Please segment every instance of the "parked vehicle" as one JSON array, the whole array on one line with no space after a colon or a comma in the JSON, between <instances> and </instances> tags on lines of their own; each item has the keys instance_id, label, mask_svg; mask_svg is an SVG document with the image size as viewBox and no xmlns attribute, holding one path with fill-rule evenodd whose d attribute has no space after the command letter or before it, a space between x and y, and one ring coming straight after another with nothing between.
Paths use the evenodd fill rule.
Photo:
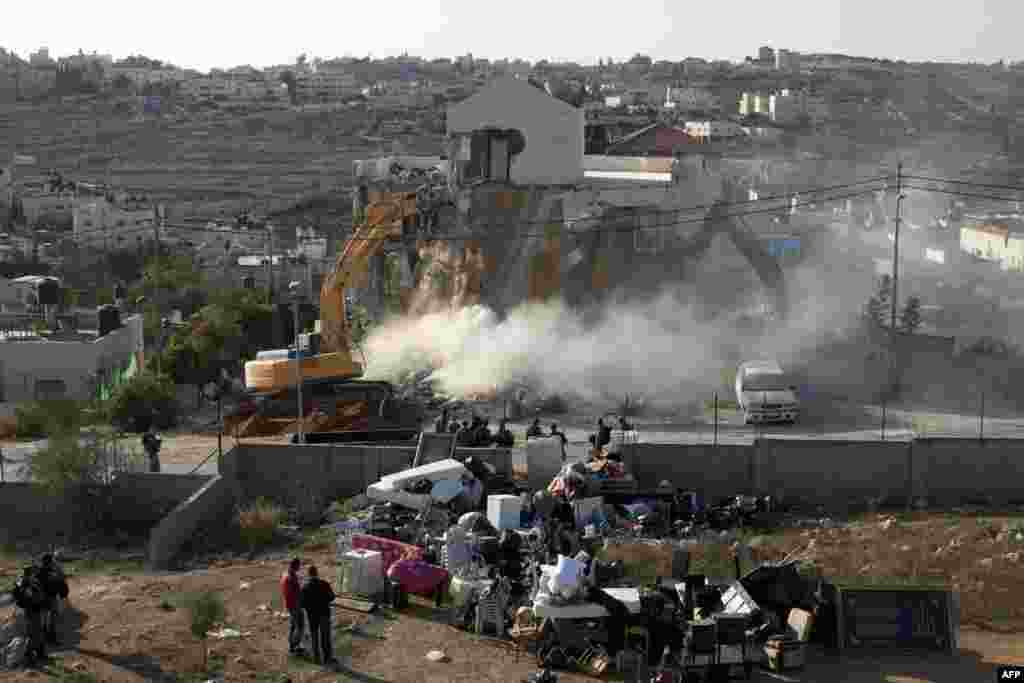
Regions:
<instances>
[{"instance_id":1,"label":"parked vehicle","mask_svg":"<svg viewBox=\"0 0 1024 683\"><path fill-rule=\"evenodd\" d=\"M776 361L750 361L740 365L737 371L735 385L737 400L744 416L745 425L772 422L783 422L796 423L800 414L800 406L796 387Z\"/></svg>"}]
</instances>

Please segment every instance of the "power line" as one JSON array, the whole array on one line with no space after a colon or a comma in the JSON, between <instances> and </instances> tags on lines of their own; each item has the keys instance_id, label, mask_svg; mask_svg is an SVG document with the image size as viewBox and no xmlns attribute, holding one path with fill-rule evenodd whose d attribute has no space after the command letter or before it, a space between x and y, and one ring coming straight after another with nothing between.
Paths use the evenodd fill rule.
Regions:
<instances>
[{"instance_id":1,"label":"power line","mask_svg":"<svg viewBox=\"0 0 1024 683\"><path fill-rule=\"evenodd\" d=\"M646 226L615 226L592 228L574 233L569 236L610 232L616 233L654 230L696 223L701 223L707 220L719 220L768 213L775 213L789 209L808 206L818 203L836 201L875 194L878 189L868 189L827 197L819 197L758 209L752 209L731 213L723 213L713 216L701 216L658 223ZM486 239L487 235L477 234L424 235L415 237L416 241L470 241ZM707 205L708 209L715 208L720 209L771 200L765 199L722 202ZM533 232L516 235L515 240L543 237L547 236L547 232ZM691 207L667 211L650 212L652 214L677 214L695 210L702 207ZM391 238L383 237L375 238L354 236L347 239L358 241L390 241ZM548 220L524 222L519 225L566 223L571 221ZM134 228L120 233L121 236L135 232L149 231L149 228ZM166 226L189 230L209 231L208 229L183 226ZM603 215L585 219L590 221L607 220ZM255 231L250 232L237 231L241 234L252 235ZM629 217L637 217L645 214L635 213ZM798 192L792 194L813 194L810 192Z\"/></svg>"},{"instance_id":2,"label":"power line","mask_svg":"<svg viewBox=\"0 0 1024 683\"><path fill-rule=\"evenodd\" d=\"M908 184L904 186L909 189L914 189L927 192L933 192L960 197L989 200L1011 202L1017 202L1024 201L1024 198L988 195L969 193L961 191L947 190L936 188L922 187ZM1024 192L1022 188L1021 192Z\"/></svg>"},{"instance_id":3,"label":"power line","mask_svg":"<svg viewBox=\"0 0 1024 683\"><path fill-rule=\"evenodd\" d=\"M677 215L709 210L714 207L743 206L768 202L783 202L791 199L797 195L812 195L887 181L887 175L878 177L829 186L793 190L784 194L764 196L753 199L718 202L667 209L651 208L632 212L628 215L636 217L647 217L657 215ZM261 233L261 229L247 230L240 230L209 228L201 226L167 223L164 227L185 231L204 232L229 235L234 234L248 236ZM517 222L522 226L549 225L556 222L568 226L573 226L580 223L599 222L607 220L606 216L599 215L569 219L543 219ZM363 241L371 239L389 241L386 237L379 238L351 237L347 239ZM90 231L79 231L76 235L106 232L103 228ZM120 232L124 234L144 230L144 228L134 228ZM792 204L787 204L782 206L775 207L769 211L784 209ZM882 187L867 190L867 194L885 189ZM812 201L798 204L806 206ZM427 239L440 239L428 235ZM696 221L703 221L704 217L699 217ZM470 236L461 239L475 239Z\"/></svg>"},{"instance_id":4,"label":"power line","mask_svg":"<svg viewBox=\"0 0 1024 683\"><path fill-rule=\"evenodd\" d=\"M972 187L991 189L998 189L1024 192L1024 187L999 184L979 183L971 181L955 180L913 175L905 175L904 178L923 181L960 185Z\"/></svg>"}]
</instances>

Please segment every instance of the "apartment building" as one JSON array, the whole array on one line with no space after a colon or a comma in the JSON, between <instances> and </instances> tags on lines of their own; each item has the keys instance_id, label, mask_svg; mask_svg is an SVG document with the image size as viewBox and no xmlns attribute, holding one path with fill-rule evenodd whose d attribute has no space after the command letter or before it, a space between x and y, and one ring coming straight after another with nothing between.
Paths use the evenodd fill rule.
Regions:
<instances>
[{"instance_id":1,"label":"apartment building","mask_svg":"<svg viewBox=\"0 0 1024 683\"><path fill-rule=\"evenodd\" d=\"M681 110L707 110L717 108L719 104L718 98L708 88L692 87L668 87L666 93L665 101L667 108L673 108Z\"/></svg>"},{"instance_id":2,"label":"apartment building","mask_svg":"<svg viewBox=\"0 0 1024 683\"><path fill-rule=\"evenodd\" d=\"M0 414L12 416L19 403L44 399L87 399L98 394L104 386L124 380L142 367L143 339L142 316L132 316L121 320L116 328L110 330L102 329L96 318L76 321L66 317L59 330L41 333L33 332L28 318L12 318L6 321L6 329L0 335Z\"/></svg>"},{"instance_id":3,"label":"apartment building","mask_svg":"<svg viewBox=\"0 0 1024 683\"><path fill-rule=\"evenodd\" d=\"M112 248L136 243L138 237L148 238L153 229L155 221L154 208L141 205L130 206L120 205L102 197L79 198L73 210L73 232L77 243Z\"/></svg>"}]
</instances>

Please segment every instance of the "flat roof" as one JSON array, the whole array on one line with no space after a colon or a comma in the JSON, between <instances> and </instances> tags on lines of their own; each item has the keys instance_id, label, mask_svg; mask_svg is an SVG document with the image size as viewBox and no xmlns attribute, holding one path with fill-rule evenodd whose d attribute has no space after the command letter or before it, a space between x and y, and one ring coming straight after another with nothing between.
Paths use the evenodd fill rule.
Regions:
<instances>
[{"instance_id":1,"label":"flat roof","mask_svg":"<svg viewBox=\"0 0 1024 683\"><path fill-rule=\"evenodd\" d=\"M585 179L598 180L628 180L648 182L669 183L672 179L671 173L642 172L628 171L596 171L586 170L584 174Z\"/></svg>"}]
</instances>

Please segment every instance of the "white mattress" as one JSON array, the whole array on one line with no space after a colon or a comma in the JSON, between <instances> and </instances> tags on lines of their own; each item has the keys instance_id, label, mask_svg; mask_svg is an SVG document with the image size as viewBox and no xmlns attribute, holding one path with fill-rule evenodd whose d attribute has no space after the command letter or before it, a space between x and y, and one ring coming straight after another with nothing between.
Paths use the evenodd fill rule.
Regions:
<instances>
[{"instance_id":1,"label":"white mattress","mask_svg":"<svg viewBox=\"0 0 1024 683\"><path fill-rule=\"evenodd\" d=\"M457 479L464 475L468 476L469 472L462 463L452 459L446 459L415 468L382 477L378 483L388 485L396 490L421 479L426 479L432 482L448 479Z\"/></svg>"},{"instance_id":2,"label":"white mattress","mask_svg":"<svg viewBox=\"0 0 1024 683\"><path fill-rule=\"evenodd\" d=\"M365 493L370 500L381 503L388 502L415 510L425 510L429 507L431 500L430 496L426 494L415 494L393 488L389 482L379 482L368 487Z\"/></svg>"}]
</instances>

